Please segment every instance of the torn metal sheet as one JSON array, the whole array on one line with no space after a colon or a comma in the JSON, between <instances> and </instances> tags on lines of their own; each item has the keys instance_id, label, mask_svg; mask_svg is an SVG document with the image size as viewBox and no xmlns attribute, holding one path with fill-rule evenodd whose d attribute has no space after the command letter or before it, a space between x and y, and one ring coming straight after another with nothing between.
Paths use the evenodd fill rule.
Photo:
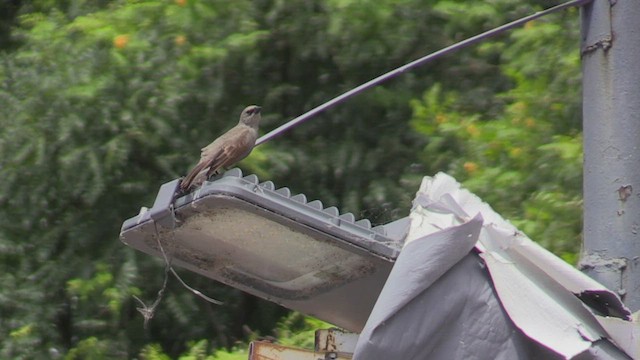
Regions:
<instances>
[{"instance_id":1,"label":"torn metal sheet","mask_svg":"<svg viewBox=\"0 0 640 360\"><path fill-rule=\"evenodd\" d=\"M431 224L420 221L421 217L413 214L410 239L398 258L358 341L354 355L355 360L425 359L528 359L530 351L541 354L513 325L499 303L481 259L474 252L470 253L477 241L483 224L483 218L479 215L465 223L442 230L435 226L435 232L430 233Z\"/></svg>"},{"instance_id":2,"label":"torn metal sheet","mask_svg":"<svg viewBox=\"0 0 640 360\"><path fill-rule=\"evenodd\" d=\"M571 358L589 349L594 342L606 336L605 332L595 319L589 316L588 311L585 307L581 306L580 301L568 292L553 288L555 284L551 281L531 281L526 272L519 271L517 264L508 258L501 257L498 253L489 251L483 255L501 302L513 321L525 334L566 357Z\"/></svg>"},{"instance_id":3,"label":"torn metal sheet","mask_svg":"<svg viewBox=\"0 0 640 360\"><path fill-rule=\"evenodd\" d=\"M634 357L633 350L640 341L637 334L638 322L631 321L630 313L616 294L574 268L548 251L532 241L473 194L463 188L450 176L440 173L432 178L425 178L414 202L413 220L407 243L411 243L416 235L435 234L449 227L473 222L480 213L484 221L476 247L485 261L501 303L511 319L524 334L565 358L573 358L586 352L602 340L610 341ZM612 330L611 322L627 324L628 329L619 334ZM604 314L610 317L595 316Z\"/></svg>"},{"instance_id":4,"label":"torn metal sheet","mask_svg":"<svg viewBox=\"0 0 640 360\"><path fill-rule=\"evenodd\" d=\"M596 316L596 318L607 331L616 344L626 352L630 356L634 359L640 359L640 311L633 314L633 321L626 321L618 318L612 317Z\"/></svg>"},{"instance_id":5,"label":"torn metal sheet","mask_svg":"<svg viewBox=\"0 0 640 360\"><path fill-rule=\"evenodd\" d=\"M482 225L482 217L478 216L467 223L441 231L423 238L420 244L404 249L399 258L404 254L408 261L397 262L387 280L386 284L394 284L407 285L394 288L389 288L379 296L378 302L384 301L384 297L391 297L395 300L383 309L376 306L370 315L367 324L373 321L383 322L392 316L405 305L413 299L412 294L417 291L422 291L428 288L455 264L468 254L476 242ZM450 246L453 242L458 246ZM411 291L407 291L409 287Z\"/></svg>"}]
</instances>

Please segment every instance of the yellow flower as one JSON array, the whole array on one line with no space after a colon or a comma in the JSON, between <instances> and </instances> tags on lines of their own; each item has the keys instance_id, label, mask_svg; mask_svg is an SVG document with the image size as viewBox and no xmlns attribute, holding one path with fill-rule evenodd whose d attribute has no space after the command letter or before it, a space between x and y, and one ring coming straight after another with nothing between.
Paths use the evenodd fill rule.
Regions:
<instances>
[{"instance_id":1,"label":"yellow flower","mask_svg":"<svg viewBox=\"0 0 640 360\"><path fill-rule=\"evenodd\" d=\"M465 162L463 165L463 167L466 172L471 174L476 172L478 170L479 166L477 163L473 162Z\"/></svg>"},{"instance_id":2,"label":"yellow flower","mask_svg":"<svg viewBox=\"0 0 640 360\"><path fill-rule=\"evenodd\" d=\"M436 115L435 119L437 124L441 124L447 121L447 117L443 114L440 114L440 113Z\"/></svg>"},{"instance_id":3,"label":"yellow flower","mask_svg":"<svg viewBox=\"0 0 640 360\"><path fill-rule=\"evenodd\" d=\"M183 35L177 35L174 40L174 42L177 46L181 46L185 44L187 40L185 36Z\"/></svg>"},{"instance_id":4,"label":"yellow flower","mask_svg":"<svg viewBox=\"0 0 640 360\"><path fill-rule=\"evenodd\" d=\"M518 147L517 147L510 149L510 153L511 157L515 158L519 157L522 153L523 152L522 148Z\"/></svg>"},{"instance_id":5,"label":"yellow flower","mask_svg":"<svg viewBox=\"0 0 640 360\"><path fill-rule=\"evenodd\" d=\"M525 22L524 29L529 30L536 26L535 21L530 21L526 23Z\"/></svg>"},{"instance_id":6,"label":"yellow flower","mask_svg":"<svg viewBox=\"0 0 640 360\"><path fill-rule=\"evenodd\" d=\"M480 129L478 129L478 127L473 124L471 124L466 127L466 129L467 133L473 137L476 137L480 135Z\"/></svg>"},{"instance_id":7,"label":"yellow flower","mask_svg":"<svg viewBox=\"0 0 640 360\"><path fill-rule=\"evenodd\" d=\"M119 35L114 38L113 43L114 47L119 48L117 49L122 49L126 47L130 39L130 36L125 34L121 35Z\"/></svg>"},{"instance_id":8,"label":"yellow flower","mask_svg":"<svg viewBox=\"0 0 640 360\"><path fill-rule=\"evenodd\" d=\"M515 113L520 113L526 110L527 109L527 105L526 103L522 101L519 101L511 105L511 110Z\"/></svg>"}]
</instances>

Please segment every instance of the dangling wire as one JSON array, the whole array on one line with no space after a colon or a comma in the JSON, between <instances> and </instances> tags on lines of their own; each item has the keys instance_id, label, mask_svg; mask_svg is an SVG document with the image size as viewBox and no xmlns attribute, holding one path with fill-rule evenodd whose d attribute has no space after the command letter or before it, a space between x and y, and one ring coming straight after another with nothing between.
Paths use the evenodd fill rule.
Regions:
<instances>
[{"instance_id":1,"label":"dangling wire","mask_svg":"<svg viewBox=\"0 0 640 360\"><path fill-rule=\"evenodd\" d=\"M368 89L380 84L409 70L432 61L438 58L504 32L525 23L558 11L571 7L585 5L593 0L573 0L567 2L522 18L464 40L418 59L395 69L373 79L328 101L321 105L293 119L259 138L256 142L256 146L266 142L322 112Z\"/></svg>"},{"instance_id":2,"label":"dangling wire","mask_svg":"<svg viewBox=\"0 0 640 360\"><path fill-rule=\"evenodd\" d=\"M162 244L156 222L154 222L155 237L160 251L164 260L165 264L164 280L161 288L158 292L155 301L150 305L146 305L140 298L135 295L131 295L141 304L136 308L142 315L144 319L144 328L147 329L149 321L154 317L157 308L164 296L164 294L167 288L169 273L172 273L184 287L190 291L195 295L211 303L218 305L223 305L223 302L217 300L207 296L198 290L186 284L173 268L171 264L171 260L167 255Z\"/></svg>"}]
</instances>

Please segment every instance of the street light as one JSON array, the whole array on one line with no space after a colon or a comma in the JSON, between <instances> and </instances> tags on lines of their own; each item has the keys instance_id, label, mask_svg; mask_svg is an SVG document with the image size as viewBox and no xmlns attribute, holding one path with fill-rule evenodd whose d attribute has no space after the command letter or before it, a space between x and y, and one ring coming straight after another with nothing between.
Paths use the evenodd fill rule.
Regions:
<instances>
[{"instance_id":1,"label":"street light","mask_svg":"<svg viewBox=\"0 0 640 360\"><path fill-rule=\"evenodd\" d=\"M368 219L356 221L351 213L341 214L336 207L325 208L319 200L307 202L305 194L292 195L287 187L277 189L271 181L260 183L256 175L242 176L240 169L232 169L192 193L175 198L180 179L162 185L152 209L143 208L139 215L125 221L121 233L121 240L126 244L143 252L157 256L162 256L158 246L159 241L172 263L244 291L292 309L312 315L351 331L361 331L400 250L409 225L407 217L383 226L372 227Z\"/></svg>"}]
</instances>

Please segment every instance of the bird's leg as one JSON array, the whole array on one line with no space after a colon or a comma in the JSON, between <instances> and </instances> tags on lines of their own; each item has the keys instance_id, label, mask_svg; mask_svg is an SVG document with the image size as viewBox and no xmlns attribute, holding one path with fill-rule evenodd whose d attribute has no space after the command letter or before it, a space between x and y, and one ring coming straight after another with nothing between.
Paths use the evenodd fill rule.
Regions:
<instances>
[{"instance_id":1,"label":"bird's leg","mask_svg":"<svg viewBox=\"0 0 640 360\"><path fill-rule=\"evenodd\" d=\"M219 170L215 170L213 171L210 169L209 169L206 174L206 177L207 181L210 181L212 177L219 175Z\"/></svg>"}]
</instances>

